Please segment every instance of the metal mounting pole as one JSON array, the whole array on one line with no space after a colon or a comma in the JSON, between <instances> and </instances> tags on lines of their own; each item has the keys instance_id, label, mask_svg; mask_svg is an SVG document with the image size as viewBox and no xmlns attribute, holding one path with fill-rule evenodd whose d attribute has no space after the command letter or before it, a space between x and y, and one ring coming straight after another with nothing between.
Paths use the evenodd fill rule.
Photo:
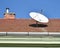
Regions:
<instances>
[{"instance_id":1,"label":"metal mounting pole","mask_svg":"<svg viewBox=\"0 0 60 48\"><path fill-rule=\"evenodd\" d=\"M38 21L36 21L36 27L38 27Z\"/></svg>"},{"instance_id":2,"label":"metal mounting pole","mask_svg":"<svg viewBox=\"0 0 60 48\"><path fill-rule=\"evenodd\" d=\"M41 15L43 13L43 9L41 9Z\"/></svg>"}]
</instances>

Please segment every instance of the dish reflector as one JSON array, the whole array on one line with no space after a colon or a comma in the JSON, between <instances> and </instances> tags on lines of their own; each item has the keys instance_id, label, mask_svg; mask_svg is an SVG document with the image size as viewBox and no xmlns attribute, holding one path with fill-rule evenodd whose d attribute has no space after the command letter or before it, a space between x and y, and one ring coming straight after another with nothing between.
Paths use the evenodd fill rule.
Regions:
<instances>
[{"instance_id":1,"label":"dish reflector","mask_svg":"<svg viewBox=\"0 0 60 48\"><path fill-rule=\"evenodd\" d=\"M30 12L30 14L29 15L35 20L42 23L48 23L49 19L48 21L48 18L43 15L43 14L35 12Z\"/></svg>"}]
</instances>

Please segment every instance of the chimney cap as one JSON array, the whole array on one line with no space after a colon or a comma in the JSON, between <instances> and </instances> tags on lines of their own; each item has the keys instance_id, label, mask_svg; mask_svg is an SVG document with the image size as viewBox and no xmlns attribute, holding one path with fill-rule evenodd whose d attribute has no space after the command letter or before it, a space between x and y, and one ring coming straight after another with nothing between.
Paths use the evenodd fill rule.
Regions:
<instances>
[{"instance_id":1,"label":"chimney cap","mask_svg":"<svg viewBox=\"0 0 60 48\"><path fill-rule=\"evenodd\" d=\"M5 11L4 16L6 14L15 15L17 14L10 12L11 13L6 13Z\"/></svg>"},{"instance_id":2,"label":"chimney cap","mask_svg":"<svg viewBox=\"0 0 60 48\"><path fill-rule=\"evenodd\" d=\"M5 8L8 9L10 8Z\"/></svg>"}]
</instances>

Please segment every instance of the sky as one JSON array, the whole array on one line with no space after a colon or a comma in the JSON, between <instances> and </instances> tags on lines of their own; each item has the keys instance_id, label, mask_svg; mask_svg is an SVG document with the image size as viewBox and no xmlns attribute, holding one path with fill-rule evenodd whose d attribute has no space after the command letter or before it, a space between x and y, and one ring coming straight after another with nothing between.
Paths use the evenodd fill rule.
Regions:
<instances>
[{"instance_id":1,"label":"sky","mask_svg":"<svg viewBox=\"0 0 60 48\"><path fill-rule=\"evenodd\" d=\"M6 8L10 8L10 12L14 12L16 14L16 18L31 18L29 15L30 12L41 12L41 9L43 9L42 15L43 13L46 17L51 18L59 18L60 20L60 0L0 0L0 18L3 18L4 17L4 13L6 10Z\"/></svg>"}]
</instances>

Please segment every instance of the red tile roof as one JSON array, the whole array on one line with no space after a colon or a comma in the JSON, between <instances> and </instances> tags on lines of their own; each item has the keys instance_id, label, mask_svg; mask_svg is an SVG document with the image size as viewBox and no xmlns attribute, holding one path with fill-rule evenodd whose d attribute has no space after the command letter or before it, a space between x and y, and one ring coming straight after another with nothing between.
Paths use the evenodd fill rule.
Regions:
<instances>
[{"instance_id":1,"label":"red tile roof","mask_svg":"<svg viewBox=\"0 0 60 48\"><path fill-rule=\"evenodd\" d=\"M40 32L44 31L42 32L46 31L49 32L47 31L52 32L60 32L60 19L50 19L48 24L47 22L47 25L41 25L41 23L38 24L38 26L37 28L35 23L37 23L32 19L0 19L0 32Z\"/></svg>"}]
</instances>

